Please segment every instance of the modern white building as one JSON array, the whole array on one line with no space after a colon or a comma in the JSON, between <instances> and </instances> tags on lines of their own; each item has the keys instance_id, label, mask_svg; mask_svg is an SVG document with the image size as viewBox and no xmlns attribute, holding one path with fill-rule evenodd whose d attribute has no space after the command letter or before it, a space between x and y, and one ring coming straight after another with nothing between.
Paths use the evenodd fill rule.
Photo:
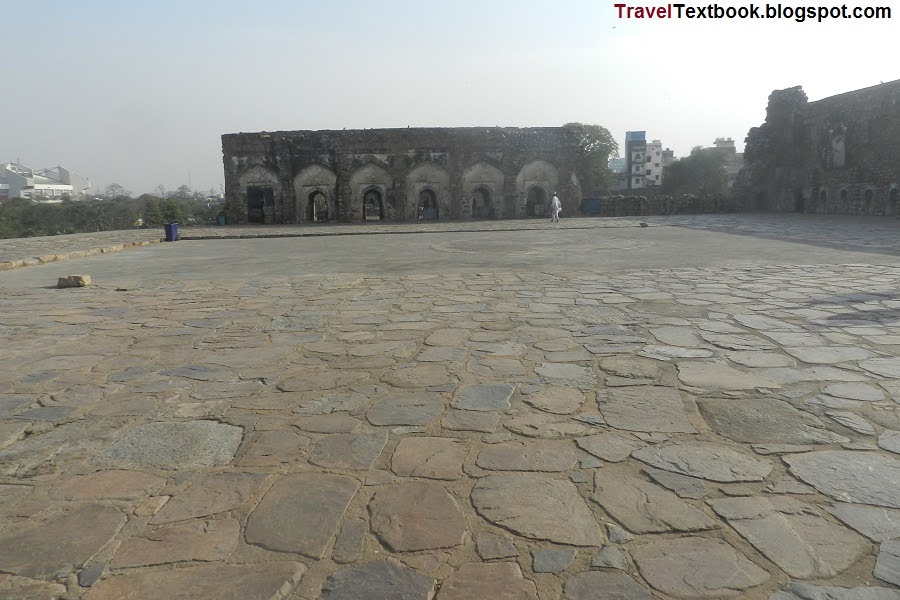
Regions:
<instances>
[{"instance_id":1,"label":"modern white building","mask_svg":"<svg viewBox=\"0 0 900 600\"><path fill-rule=\"evenodd\" d=\"M19 164L10 162L0 165L0 199L20 197L45 202L61 202L64 195L73 198L82 196L89 191L90 185L89 179L60 166L48 169L34 170Z\"/></svg>"}]
</instances>

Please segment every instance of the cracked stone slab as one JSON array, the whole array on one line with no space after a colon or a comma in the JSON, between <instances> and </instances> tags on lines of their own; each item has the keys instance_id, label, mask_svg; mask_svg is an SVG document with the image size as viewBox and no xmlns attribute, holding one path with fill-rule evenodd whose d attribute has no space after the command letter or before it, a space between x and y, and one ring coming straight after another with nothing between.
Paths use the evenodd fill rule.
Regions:
<instances>
[{"instance_id":1,"label":"cracked stone slab","mask_svg":"<svg viewBox=\"0 0 900 600\"><path fill-rule=\"evenodd\" d=\"M853 588L833 587L821 587L799 582L790 582L784 592L777 592L769 597L769 600L900 600L900 591L893 589L866 586Z\"/></svg>"},{"instance_id":2,"label":"cracked stone slab","mask_svg":"<svg viewBox=\"0 0 900 600\"><path fill-rule=\"evenodd\" d=\"M490 412L476 412L465 410L450 410L445 413L441 422L441 428L453 431L470 431L488 433L493 433L496 429L499 423L500 415Z\"/></svg>"},{"instance_id":3,"label":"cracked stone slab","mask_svg":"<svg viewBox=\"0 0 900 600\"><path fill-rule=\"evenodd\" d=\"M601 571L586 571L573 576L566 581L564 588L564 600L654 600L654 596L640 585L626 573Z\"/></svg>"},{"instance_id":4,"label":"cracked stone slab","mask_svg":"<svg viewBox=\"0 0 900 600\"><path fill-rule=\"evenodd\" d=\"M116 470L96 472L84 475L79 475L68 479L54 489L51 494L69 500L112 499L126 500L139 498L144 495L152 492L161 487L165 484L165 479L151 474L136 471Z\"/></svg>"},{"instance_id":5,"label":"cracked stone slab","mask_svg":"<svg viewBox=\"0 0 900 600\"><path fill-rule=\"evenodd\" d=\"M198 598L215 598L219 600L244 600L250 598L276 600L289 595L306 571L306 567L301 563L282 561L270 561L253 565L227 565L221 564L156 571L144 571L116 576L104 580L87 591L83 600L122 600L126 598L139 598L143 600L194 600Z\"/></svg>"},{"instance_id":6,"label":"cracked stone slab","mask_svg":"<svg viewBox=\"0 0 900 600\"><path fill-rule=\"evenodd\" d=\"M111 564L114 569L120 568L157 565L187 561L222 561L228 558L238 545L240 531L240 524L235 518L189 522L150 528L139 536L127 539L119 547Z\"/></svg>"},{"instance_id":7,"label":"cracked stone slab","mask_svg":"<svg viewBox=\"0 0 900 600\"><path fill-rule=\"evenodd\" d=\"M344 568L331 574L323 584L321 590L321 600L431 600L434 594L435 580L407 567L383 560L362 565L356 565Z\"/></svg>"},{"instance_id":8,"label":"cracked stone slab","mask_svg":"<svg viewBox=\"0 0 900 600\"><path fill-rule=\"evenodd\" d=\"M296 392L329 390L358 384L370 378L368 373L355 371L320 369L305 369L294 377L288 377L278 383L276 388L284 392Z\"/></svg>"},{"instance_id":9,"label":"cracked stone slab","mask_svg":"<svg viewBox=\"0 0 900 600\"><path fill-rule=\"evenodd\" d=\"M552 549L536 549L532 551L532 570L536 573L559 573L565 571L573 562L577 554L577 549L571 548L554 548Z\"/></svg>"},{"instance_id":10,"label":"cracked stone slab","mask_svg":"<svg viewBox=\"0 0 900 600\"><path fill-rule=\"evenodd\" d=\"M691 425L687 417L679 391L673 388L661 386L643 386L639 388L618 388L605 390L597 393L597 400L599 409L609 425L615 428L630 431L677 433L697 433L696 429Z\"/></svg>"},{"instance_id":11,"label":"cracked stone slab","mask_svg":"<svg viewBox=\"0 0 900 600\"><path fill-rule=\"evenodd\" d=\"M762 584L769 580L769 574L746 558L723 540L691 537L654 541L631 549L632 556L642 576L654 589L677 598L721 598L740 597L744 591Z\"/></svg>"},{"instance_id":12,"label":"cracked stone slab","mask_svg":"<svg viewBox=\"0 0 900 600\"><path fill-rule=\"evenodd\" d=\"M645 345L638 354L641 356L653 359L666 361L674 359L691 358L708 358L713 356L712 352L708 350L690 348L686 348L675 346L651 345Z\"/></svg>"},{"instance_id":13,"label":"cracked stone slab","mask_svg":"<svg viewBox=\"0 0 900 600\"><path fill-rule=\"evenodd\" d=\"M700 442L676 443L665 446L652 446L635 451L632 456L651 466L667 471L687 476L724 483L735 482L762 481L772 469L771 462L740 453L720 444Z\"/></svg>"},{"instance_id":14,"label":"cracked stone slab","mask_svg":"<svg viewBox=\"0 0 900 600\"><path fill-rule=\"evenodd\" d=\"M4 575L0 574L0 598L15 600L57 600L68 591L65 586L57 583L52 583L8 575Z\"/></svg>"},{"instance_id":15,"label":"cracked stone slab","mask_svg":"<svg viewBox=\"0 0 900 600\"><path fill-rule=\"evenodd\" d=\"M743 351L729 351L725 352L725 356L731 361L742 366L757 368L776 367L787 367L795 364L794 360L778 352L751 350Z\"/></svg>"},{"instance_id":16,"label":"cracked stone slab","mask_svg":"<svg viewBox=\"0 0 900 600\"><path fill-rule=\"evenodd\" d=\"M859 362L859 366L868 371L884 377L895 378L900 378L900 357L892 357L888 358L873 358Z\"/></svg>"},{"instance_id":17,"label":"cracked stone slab","mask_svg":"<svg viewBox=\"0 0 900 600\"><path fill-rule=\"evenodd\" d=\"M873 356L872 352L859 347L849 346L802 346L800 347L789 347L783 348L786 352L803 362L813 364L830 364L861 360L869 358Z\"/></svg>"},{"instance_id":18,"label":"cracked stone slab","mask_svg":"<svg viewBox=\"0 0 900 600\"><path fill-rule=\"evenodd\" d=\"M273 430L260 432L248 450L237 463L241 466L276 466L293 462L299 460L310 442L311 439L292 430Z\"/></svg>"},{"instance_id":19,"label":"cracked stone slab","mask_svg":"<svg viewBox=\"0 0 900 600\"><path fill-rule=\"evenodd\" d=\"M822 391L828 395L859 401L874 402L885 399L885 393L880 389L872 385L864 383L836 383L824 387Z\"/></svg>"},{"instance_id":20,"label":"cracked stone slab","mask_svg":"<svg viewBox=\"0 0 900 600\"><path fill-rule=\"evenodd\" d=\"M863 535L876 542L882 542L900 537L900 509L895 509L854 504L839 503L824 509L844 523Z\"/></svg>"},{"instance_id":21,"label":"cracked stone slab","mask_svg":"<svg viewBox=\"0 0 900 600\"><path fill-rule=\"evenodd\" d=\"M848 428L861 435L874 436L876 432L873 426L863 418L856 414L848 411L836 411L832 410L824 413L829 417L841 425Z\"/></svg>"},{"instance_id":22,"label":"cracked stone slab","mask_svg":"<svg viewBox=\"0 0 900 600\"><path fill-rule=\"evenodd\" d=\"M892 540L881 543L875 566L874 573L875 577L884 581L900 586L900 540Z\"/></svg>"},{"instance_id":23,"label":"cracked stone slab","mask_svg":"<svg viewBox=\"0 0 900 600\"><path fill-rule=\"evenodd\" d=\"M393 369L382 377L382 381L399 388L423 388L453 384L457 383L456 378L450 374L444 365L433 363L427 363L401 367Z\"/></svg>"},{"instance_id":24,"label":"cracked stone slab","mask_svg":"<svg viewBox=\"0 0 900 600\"><path fill-rule=\"evenodd\" d=\"M480 532L475 534L474 538L478 555L484 560L489 560L503 558L512 558L520 555L512 539L505 536L484 532Z\"/></svg>"},{"instance_id":25,"label":"cracked stone slab","mask_svg":"<svg viewBox=\"0 0 900 600\"><path fill-rule=\"evenodd\" d=\"M529 405L542 411L554 414L570 414L576 412L583 404L585 400L584 393L575 388L563 387L548 387L529 394L524 397L524 402Z\"/></svg>"},{"instance_id":26,"label":"cracked stone slab","mask_svg":"<svg viewBox=\"0 0 900 600\"><path fill-rule=\"evenodd\" d=\"M462 386L456 393L450 403L453 408L471 411L502 411L511 408L510 399L515 389L514 385L503 383L495 384L478 384Z\"/></svg>"},{"instance_id":27,"label":"cracked stone slab","mask_svg":"<svg viewBox=\"0 0 900 600\"><path fill-rule=\"evenodd\" d=\"M699 388L730 390L749 390L759 388L779 389L781 385L775 381L762 376L740 371L724 364L713 362L679 362L677 366L680 380L687 385Z\"/></svg>"},{"instance_id":28,"label":"cracked stone slab","mask_svg":"<svg viewBox=\"0 0 900 600\"><path fill-rule=\"evenodd\" d=\"M755 444L762 443L792 444L796 445L842 443L850 440L826 429L820 420L811 414L798 410L786 402L770 398L752 398L732 399L698 398L697 403L701 414L713 430L718 434L739 442Z\"/></svg>"},{"instance_id":29,"label":"cracked stone slab","mask_svg":"<svg viewBox=\"0 0 900 600\"><path fill-rule=\"evenodd\" d=\"M555 439L583 435L590 432L592 428L575 420L547 414L523 414L511 418L504 422L504 427L508 430L523 436L547 439Z\"/></svg>"},{"instance_id":30,"label":"cracked stone slab","mask_svg":"<svg viewBox=\"0 0 900 600\"><path fill-rule=\"evenodd\" d=\"M370 519L372 531L391 550L401 552L448 548L461 544L466 530L466 520L456 503L443 487L436 483L415 481L385 486L377 490L369 505Z\"/></svg>"},{"instance_id":31,"label":"cracked stone slab","mask_svg":"<svg viewBox=\"0 0 900 600\"><path fill-rule=\"evenodd\" d=\"M625 460L635 451L647 445L645 443L629 435L624 435L612 432L602 432L597 434L576 439L577 446L591 454L608 462L621 462Z\"/></svg>"},{"instance_id":32,"label":"cracked stone slab","mask_svg":"<svg viewBox=\"0 0 900 600\"><path fill-rule=\"evenodd\" d=\"M900 508L900 496L897 492L900 475L900 461L872 452L827 450L800 454L787 455L782 458L790 468L791 473L824 494L842 502L866 504L891 508Z\"/></svg>"},{"instance_id":33,"label":"cracked stone slab","mask_svg":"<svg viewBox=\"0 0 900 600\"><path fill-rule=\"evenodd\" d=\"M862 537L828 521L814 511L810 505L785 497L738 497L710 500L709 505L743 537L759 551L792 577L803 579L825 579L830 578L845 570L870 549L870 544Z\"/></svg>"},{"instance_id":34,"label":"cracked stone slab","mask_svg":"<svg viewBox=\"0 0 900 600\"><path fill-rule=\"evenodd\" d=\"M527 474L501 474L487 476L477 481L471 495L473 505L478 513L488 521L527 538L575 546L600 546L603 542L601 530L574 484L568 481L555 479L545 475Z\"/></svg>"},{"instance_id":35,"label":"cracked stone slab","mask_svg":"<svg viewBox=\"0 0 900 600\"><path fill-rule=\"evenodd\" d=\"M896 431L889 431L885 430L878 438L878 445L883 449L895 453L900 454L900 432Z\"/></svg>"},{"instance_id":36,"label":"cracked stone slab","mask_svg":"<svg viewBox=\"0 0 900 600\"><path fill-rule=\"evenodd\" d=\"M536 471L555 472L568 471L575 467L578 458L575 451L570 442L547 440L536 441L532 440L519 440L488 446L480 451L476 460L476 465L485 469L497 471Z\"/></svg>"},{"instance_id":37,"label":"cracked stone slab","mask_svg":"<svg viewBox=\"0 0 900 600\"><path fill-rule=\"evenodd\" d=\"M220 466L230 463L243 437L243 428L211 421L200 420L182 422L170 421L145 423L129 431L118 441L94 457L93 464L111 468L139 470L143 469L184 470Z\"/></svg>"},{"instance_id":38,"label":"cracked stone slab","mask_svg":"<svg viewBox=\"0 0 900 600\"><path fill-rule=\"evenodd\" d=\"M614 546L605 546L594 555L591 560L591 567L608 568L617 569L623 571L628 569L627 562L623 553L620 549Z\"/></svg>"},{"instance_id":39,"label":"cracked stone slab","mask_svg":"<svg viewBox=\"0 0 900 600\"><path fill-rule=\"evenodd\" d=\"M596 377L591 369L577 364L567 363L544 363L534 369L535 373L549 383L565 386L572 386L584 389L591 389L595 387L597 383Z\"/></svg>"},{"instance_id":40,"label":"cracked stone slab","mask_svg":"<svg viewBox=\"0 0 900 600\"><path fill-rule=\"evenodd\" d=\"M358 490L359 482L350 477L323 473L302 473L282 478L272 486L248 517L244 536L248 543L260 546L269 550L296 553L318 560L322 558L327 547L335 536L345 511Z\"/></svg>"},{"instance_id":41,"label":"cracked stone slab","mask_svg":"<svg viewBox=\"0 0 900 600\"><path fill-rule=\"evenodd\" d=\"M368 526L365 520L357 518L345 520L337 537L335 543L332 553L332 559L339 564L345 564L358 561L363 555L365 539L368 532Z\"/></svg>"},{"instance_id":42,"label":"cracked stone slab","mask_svg":"<svg viewBox=\"0 0 900 600\"><path fill-rule=\"evenodd\" d=\"M443 581L436 600L467 600L475 598L514 598L518 600L538 600L537 590L533 582L523 577L518 564L511 562L500 562L496 563L464 563L451 575Z\"/></svg>"},{"instance_id":43,"label":"cracked stone slab","mask_svg":"<svg viewBox=\"0 0 900 600\"><path fill-rule=\"evenodd\" d=\"M445 407L440 394L427 392L393 394L375 401L366 413L366 418L375 426L397 425L426 425L440 416L443 412Z\"/></svg>"},{"instance_id":44,"label":"cracked stone slab","mask_svg":"<svg viewBox=\"0 0 900 600\"><path fill-rule=\"evenodd\" d=\"M673 492L678 496L682 498L701 499L710 494L703 480L650 467L646 467L641 470L657 483Z\"/></svg>"},{"instance_id":45,"label":"cracked stone slab","mask_svg":"<svg viewBox=\"0 0 900 600\"><path fill-rule=\"evenodd\" d=\"M456 439L433 437L403 438L394 451L391 462L391 468L398 476L407 477L419 477L444 480L455 480L462 477L462 465L466 452L466 444Z\"/></svg>"},{"instance_id":46,"label":"cracked stone slab","mask_svg":"<svg viewBox=\"0 0 900 600\"><path fill-rule=\"evenodd\" d=\"M309 460L312 464L327 468L340 468L356 470L369 470L382 451L387 441L387 432L381 432L367 433L333 434L322 437L310 453Z\"/></svg>"},{"instance_id":47,"label":"cracked stone slab","mask_svg":"<svg viewBox=\"0 0 900 600\"><path fill-rule=\"evenodd\" d=\"M262 485L268 475L261 473L222 472L202 474L183 491L178 493L162 507L149 523L156 525L196 518L211 516L238 508L250 499Z\"/></svg>"}]
</instances>

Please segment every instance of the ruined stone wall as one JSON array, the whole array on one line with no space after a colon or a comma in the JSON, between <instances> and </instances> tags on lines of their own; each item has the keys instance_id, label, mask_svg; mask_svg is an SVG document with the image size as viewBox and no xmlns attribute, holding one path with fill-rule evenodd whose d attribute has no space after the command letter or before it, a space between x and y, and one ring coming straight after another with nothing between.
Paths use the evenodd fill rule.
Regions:
<instances>
[{"instance_id":1,"label":"ruined stone wall","mask_svg":"<svg viewBox=\"0 0 900 600\"><path fill-rule=\"evenodd\" d=\"M711 194L699 196L691 195L684 195L675 197L662 194L649 194L645 195L627 194L621 195L604 196L601 205L600 216L628 216L690 214L723 213L738 212L742 208L732 196L720 194Z\"/></svg>"},{"instance_id":2,"label":"ruined stone wall","mask_svg":"<svg viewBox=\"0 0 900 600\"><path fill-rule=\"evenodd\" d=\"M579 152L577 135L564 128L410 128L331 131L304 131L227 134L222 136L226 189L226 213L229 223L261 222L270 223L296 223L323 219L354 222L379 218L389 221L409 221L423 218L456 219L525 217L532 213L543 218L553 192L558 191L563 204L578 205L582 196L576 171Z\"/></svg>"},{"instance_id":3,"label":"ruined stone wall","mask_svg":"<svg viewBox=\"0 0 900 600\"><path fill-rule=\"evenodd\" d=\"M800 87L774 91L770 96L766 121L763 125L750 131L746 141L745 158L746 166L739 175L734 189L738 201L748 210L794 211L798 212L900 216L900 80L842 94L810 103Z\"/></svg>"}]
</instances>

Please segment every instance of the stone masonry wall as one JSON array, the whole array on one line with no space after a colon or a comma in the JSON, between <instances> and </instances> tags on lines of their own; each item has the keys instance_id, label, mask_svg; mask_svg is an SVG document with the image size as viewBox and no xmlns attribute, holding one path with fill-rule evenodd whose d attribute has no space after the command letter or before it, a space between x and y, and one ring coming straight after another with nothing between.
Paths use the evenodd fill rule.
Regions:
<instances>
[{"instance_id":1,"label":"stone masonry wall","mask_svg":"<svg viewBox=\"0 0 900 600\"><path fill-rule=\"evenodd\" d=\"M228 222L296 223L324 219L351 222L381 218L390 221L406 221L424 218L458 219L544 216L553 192L558 191L563 204L577 205L582 196L576 171L579 153L577 137L566 128L411 128L362 130L267 132L222 135L226 190L226 213Z\"/></svg>"},{"instance_id":2,"label":"stone masonry wall","mask_svg":"<svg viewBox=\"0 0 900 600\"><path fill-rule=\"evenodd\" d=\"M766 121L761 127L751 129L746 140L745 160L747 165L741 172L735 185L736 199L748 210L794 211L798 212L900 216L900 80L842 94L810 103L800 87L774 91L769 98Z\"/></svg>"}]
</instances>

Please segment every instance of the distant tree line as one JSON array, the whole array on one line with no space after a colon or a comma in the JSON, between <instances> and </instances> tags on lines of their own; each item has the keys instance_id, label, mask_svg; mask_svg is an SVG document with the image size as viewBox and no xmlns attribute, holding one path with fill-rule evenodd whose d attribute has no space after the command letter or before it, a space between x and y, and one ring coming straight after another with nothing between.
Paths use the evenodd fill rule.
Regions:
<instances>
[{"instance_id":1,"label":"distant tree line","mask_svg":"<svg viewBox=\"0 0 900 600\"><path fill-rule=\"evenodd\" d=\"M14 198L0 202L0 238L47 236L76 233L156 227L160 227L167 222L176 222L186 225L200 225L215 224L217 216L223 208L215 202L210 202L204 194L192 193L186 185L173 192L168 192L160 185L156 191L162 195L144 194L133 199L128 191L117 184L110 184L102 196L74 199L63 196L62 202L56 203L39 202L30 199Z\"/></svg>"}]
</instances>

